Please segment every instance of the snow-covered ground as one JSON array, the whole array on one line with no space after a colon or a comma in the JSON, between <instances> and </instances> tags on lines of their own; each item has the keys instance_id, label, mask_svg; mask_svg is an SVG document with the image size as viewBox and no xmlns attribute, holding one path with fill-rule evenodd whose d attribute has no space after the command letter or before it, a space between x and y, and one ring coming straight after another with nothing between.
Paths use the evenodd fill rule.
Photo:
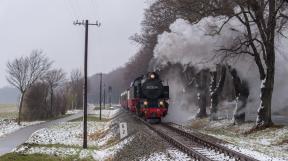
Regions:
<instances>
[{"instance_id":1,"label":"snow-covered ground","mask_svg":"<svg viewBox=\"0 0 288 161\"><path fill-rule=\"evenodd\" d=\"M78 113L84 111L82 110L69 110L65 113L69 115Z\"/></svg>"},{"instance_id":2,"label":"snow-covered ground","mask_svg":"<svg viewBox=\"0 0 288 161\"><path fill-rule=\"evenodd\" d=\"M40 121L26 122L22 122L19 126L15 120L7 119L0 119L0 137L2 137L15 131L27 126L38 124L42 122L44 121Z\"/></svg>"},{"instance_id":3,"label":"snow-covered ground","mask_svg":"<svg viewBox=\"0 0 288 161\"><path fill-rule=\"evenodd\" d=\"M106 159L110 158L128 143L132 140L133 140L133 137L130 137L118 142L108 147L97 149L99 150L89 149L83 149L80 147L59 147L59 145L54 147L47 147L39 145L35 146L25 145L23 145L18 148L14 150L14 152L21 153L30 154L34 154L38 153L43 154L66 157L71 156L82 159L89 158L93 158L94 160L101 161L108 160Z\"/></svg>"},{"instance_id":4,"label":"snow-covered ground","mask_svg":"<svg viewBox=\"0 0 288 161\"><path fill-rule=\"evenodd\" d=\"M45 145L52 144L60 144L74 146L81 146L82 144L83 125L82 122L64 122L66 123L61 123L58 125L47 128L44 128L37 131L26 141L26 143L33 144L47 144ZM93 135L94 132L105 130L107 129L109 125L108 123L100 122L94 123L96 122L88 122L88 135ZM97 142L98 141L87 138L89 139L88 144L90 146L97 146Z\"/></svg>"},{"instance_id":5,"label":"snow-covered ground","mask_svg":"<svg viewBox=\"0 0 288 161\"><path fill-rule=\"evenodd\" d=\"M81 121L77 122L70 122L62 123L46 128L41 129L32 134L32 135L25 143L14 150L15 152L29 154L40 153L59 156L71 156L76 157L82 159L88 158L96 160L105 160L113 156L120 149L132 140L133 140L133 136L127 138L123 140L120 140L116 133L110 130L111 121L107 122L103 122L91 121L88 122L88 145L89 149L85 150L82 150L83 137L83 125ZM109 119L114 117L119 113L119 109L112 109L110 110L103 110L103 115ZM97 115L97 111L88 112L93 113Z\"/></svg>"},{"instance_id":6,"label":"snow-covered ground","mask_svg":"<svg viewBox=\"0 0 288 161\"><path fill-rule=\"evenodd\" d=\"M229 142L228 144L223 144L223 145L236 151L240 152L257 159L263 161L287 161L288 155L287 151L288 149L288 126L269 128L261 131L250 133L244 133L249 131L254 125L254 123L247 123L240 125L233 125L232 120L210 121L209 123L208 119L204 119L200 120L194 120L191 127L199 129L199 131Z\"/></svg>"},{"instance_id":7,"label":"snow-covered ground","mask_svg":"<svg viewBox=\"0 0 288 161\"><path fill-rule=\"evenodd\" d=\"M107 109L101 110L101 115L105 118L112 118L114 117L119 113L120 109L118 108L111 107L111 109ZM100 110L92 110L94 111L90 111L89 114L100 115Z\"/></svg>"},{"instance_id":8,"label":"snow-covered ground","mask_svg":"<svg viewBox=\"0 0 288 161\"><path fill-rule=\"evenodd\" d=\"M121 141L118 143L114 145L104 149L98 150L94 150L92 154L93 158L93 159L101 161L104 161L108 159L108 158L112 158L113 156L114 155L122 148L131 141L133 140L133 136L131 137L124 139L126 140Z\"/></svg>"},{"instance_id":9,"label":"snow-covered ground","mask_svg":"<svg viewBox=\"0 0 288 161\"><path fill-rule=\"evenodd\" d=\"M80 151L80 149L73 148L61 147L31 147L24 145L15 150L13 151L15 152L29 154L33 154L38 153L51 155L60 156L73 156L77 155Z\"/></svg>"}]
</instances>

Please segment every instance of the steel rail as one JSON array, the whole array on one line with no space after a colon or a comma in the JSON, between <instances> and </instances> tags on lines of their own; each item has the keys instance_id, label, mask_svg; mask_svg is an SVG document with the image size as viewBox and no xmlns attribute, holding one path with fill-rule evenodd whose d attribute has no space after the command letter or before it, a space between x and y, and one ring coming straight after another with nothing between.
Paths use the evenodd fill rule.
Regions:
<instances>
[{"instance_id":1,"label":"steel rail","mask_svg":"<svg viewBox=\"0 0 288 161\"><path fill-rule=\"evenodd\" d=\"M191 133L189 133L179 128L177 128L168 124L163 124L163 125L180 134L187 137L196 142L204 146L209 149L212 149L219 152L231 157L235 158L238 161L260 161L258 160L246 155L233 150L226 147L217 143L218 141L219 143L218 139L214 142L210 141L212 137L201 134L203 138L201 138L201 137ZM176 123L175 125L177 125ZM178 126L180 126L179 124ZM208 138L210 139L207 139Z\"/></svg>"},{"instance_id":2,"label":"steel rail","mask_svg":"<svg viewBox=\"0 0 288 161\"><path fill-rule=\"evenodd\" d=\"M219 144L221 142L226 142L219 139L200 133L190 133L183 130L184 129L177 128L168 124L163 123L159 125L161 125L177 133L178 134L187 138L201 146L203 146L208 149L216 151L216 152L224 154L224 155L234 159L237 161L260 161L244 154L235 151L224 146ZM143 119L130 112L127 112L130 114L135 118L140 121L144 124L150 129L155 132L170 143L179 149L193 158L199 161L209 161L213 160L211 159L192 148L188 147L162 131L158 129ZM178 125L174 123L169 123L176 125L181 127L181 125Z\"/></svg>"},{"instance_id":3,"label":"steel rail","mask_svg":"<svg viewBox=\"0 0 288 161\"><path fill-rule=\"evenodd\" d=\"M199 161L211 161L211 159L210 159L204 155L200 153L195 150L188 147L175 139L161 131L154 127L150 124L141 118L137 117L138 116L132 115L139 120L144 124L150 129L155 132L162 137L167 141L175 146L185 153L192 157L193 158Z\"/></svg>"}]
</instances>

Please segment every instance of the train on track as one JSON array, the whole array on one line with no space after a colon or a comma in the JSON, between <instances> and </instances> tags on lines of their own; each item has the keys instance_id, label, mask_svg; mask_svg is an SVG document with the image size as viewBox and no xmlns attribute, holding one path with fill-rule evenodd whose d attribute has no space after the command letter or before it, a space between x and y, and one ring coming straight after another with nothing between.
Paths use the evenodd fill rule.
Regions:
<instances>
[{"instance_id":1,"label":"train on track","mask_svg":"<svg viewBox=\"0 0 288 161\"><path fill-rule=\"evenodd\" d=\"M130 87L121 94L120 99L120 103L122 107L134 113L140 117L142 117L146 120L153 120L161 123L161 119L167 115L169 103L169 85L165 86L163 82L160 78L158 74L154 72L150 72L137 78L131 83Z\"/></svg>"}]
</instances>

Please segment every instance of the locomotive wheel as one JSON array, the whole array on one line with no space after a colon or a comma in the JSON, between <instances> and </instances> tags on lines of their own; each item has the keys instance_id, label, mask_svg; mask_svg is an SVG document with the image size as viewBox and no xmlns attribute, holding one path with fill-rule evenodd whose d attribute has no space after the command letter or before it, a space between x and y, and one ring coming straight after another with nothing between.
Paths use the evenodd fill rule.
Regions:
<instances>
[{"instance_id":1,"label":"locomotive wheel","mask_svg":"<svg viewBox=\"0 0 288 161\"><path fill-rule=\"evenodd\" d=\"M152 118L144 120L148 122L148 123L155 124L160 124L161 122L161 118Z\"/></svg>"},{"instance_id":2,"label":"locomotive wheel","mask_svg":"<svg viewBox=\"0 0 288 161\"><path fill-rule=\"evenodd\" d=\"M161 118L158 118L158 119L157 123L160 124L162 122Z\"/></svg>"}]
</instances>

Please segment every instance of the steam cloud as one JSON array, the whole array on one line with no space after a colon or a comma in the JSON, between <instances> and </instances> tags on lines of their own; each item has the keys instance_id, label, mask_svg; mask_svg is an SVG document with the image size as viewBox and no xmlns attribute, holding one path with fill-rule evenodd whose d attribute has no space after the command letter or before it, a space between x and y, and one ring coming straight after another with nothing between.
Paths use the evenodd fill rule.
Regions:
<instances>
[{"instance_id":1,"label":"steam cloud","mask_svg":"<svg viewBox=\"0 0 288 161\"><path fill-rule=\"evenodd\" d=\"M165 32L158 37L158 43L155 48L154 51L155 60L153 60L152 68L156 69L160 69L164 67L169 63L175 64L178 63L182 64L184 67L188 65L195 67L199 70L206 69L215 70L216 65L221 59L220 53L216 51L223 47L227 48L232 45L234 39L240 36L240 33L245 32L244 28L237 19L232 19L222 30L219 34L214 34L225 20L225 17L208 17L203 19L196 24L192 24L182 19L177 19L170 27L171 32ZM288 76L288 66L287 62L288 58L288 41L286 38L278 36L276 42L276 68L275 83L272 104L272 111L276 111L280 109L287 108L288 98L287 92L288 88L287 80ZM259 94L260 96L260 81L257 67L250 55L242 55L225 62L235 68L242 79L247 81L249 85L250 95L248 99L248 103L246 108L248 113L255 114L260 103ZM180 120L182 121L186 121L196 114L195 103L190 101L188 96L184 96L180 94L185 86L174 76L181 76L174 71L167 78L169 81L172 105L171 103L167 119L175 120L172 118L186 118L186 120ZM190 106L194 108L186 109ZM184 111L182 112L174 112L176 111Z\"/></svg>"}]
</instances>

